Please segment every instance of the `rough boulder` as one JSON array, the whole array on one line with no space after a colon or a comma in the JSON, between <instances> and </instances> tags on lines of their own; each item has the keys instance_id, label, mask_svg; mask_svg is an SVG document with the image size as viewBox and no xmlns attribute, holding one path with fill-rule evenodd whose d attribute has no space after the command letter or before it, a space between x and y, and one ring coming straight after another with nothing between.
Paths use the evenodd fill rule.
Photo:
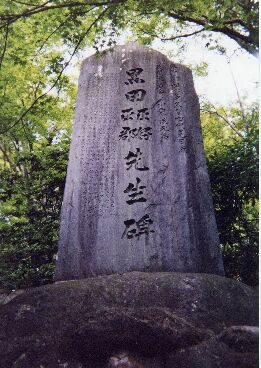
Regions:
<instances>
[{"instance_id":1,"label":"rough boulder","mask_svg":"<svg viewBox=\"0 0 261 368\"><path fill-rule=\"evenodd\" d=\"M141 367L150 368L192 367L209 368L223 367L252 368L258 366L257 353L257 342L258 306L257 296L254 290L244 284L219 276L203 274L153 273L132 272L120 275L103 276L81 280L60 282L1 297L2 303L0 310L0 356L1 368L105 368L110 357L115 353L124 351L136 357Z\"/></svg>"}]
</instances>

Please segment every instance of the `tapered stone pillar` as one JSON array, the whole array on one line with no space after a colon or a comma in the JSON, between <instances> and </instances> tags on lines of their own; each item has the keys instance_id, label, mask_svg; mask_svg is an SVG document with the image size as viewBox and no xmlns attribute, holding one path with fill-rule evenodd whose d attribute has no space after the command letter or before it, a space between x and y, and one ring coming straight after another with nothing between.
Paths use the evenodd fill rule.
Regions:
<instances>
[{"instance_id":1,"label":"tapered stone pillar","mask_svg":"<svg viewBox=\"0 0 261 368\"><path fill-rule=\"evenodd\" d=\"M104 274L133 271L167 271L223 274L223 267L203 146L199 117L199 103L194 88L191 71L183 66L172 62L160 53L146 47L132 44L118 47L98 58L94 54L83 62L80 76L76 110L63 205L62 209L56 280L74 279Z\"/></svg>"}]
</instances>

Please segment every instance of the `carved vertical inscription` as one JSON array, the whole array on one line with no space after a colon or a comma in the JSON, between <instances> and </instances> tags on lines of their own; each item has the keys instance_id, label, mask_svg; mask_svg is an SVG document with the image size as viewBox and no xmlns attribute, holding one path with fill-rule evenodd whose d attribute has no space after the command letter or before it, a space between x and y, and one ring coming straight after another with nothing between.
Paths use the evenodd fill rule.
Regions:
<instances>
[{"instance_id":1,"label":"carved vertical inscription","mask_svg":"<svg viewBox=\"0 0 261 368\"><path fill-rule=\"evenodd\" d=\"M109 140L99 149L97 149L98 140L100 140L102 127L98 123L102 115L102 111L106 108L105 115L109 114L109 108L104 103L103 90L98 90L95 96L90 96L90 102L95 108L89 113L83 112L83 118L81 126L81 143L79 146L81 176L80 174L81 192L81 199L80 204L82 211L88 213L88 216L94 216L94 212L98 216L102 216L108 214L112 215L115 214L115 200L114 196L115 176L114 169L116 165L114 154L115 149L113 145ZM111 84L112 76L108 75L104 77L105 87ZM95 89L96 81L92 80L89 86L90 89ZM106 170L106 175L101 177L101 169ZM103 206L98 206L99 202L103 202ZM110 165L105 164L110 160ZM101 180L97 180L100 176Z\"/></svg>"},{"instance_id":2,"label":"carved vertical inscription","mask_svg":"<svg viewBox=\"0 0 261 368\"><path fill-rule=\"evenodd\" d=\"M158 99L156 103L156 106L159 112L160 116L159 125L160 123L160 128L161 140L168 139L169 137L169 127L167 119L166 109L165 94L166 83L164 75L164 71L162 65L158 64L156 67L156 87L158 94Z\"/></svg>"},{"instance_id":3,"label":"carved vertical inscription","mask_svg":"<svg viewBox=\"0 0 261 368\"><path fill-rule=\"evenodd\" d=\"M174 103L175 121L175 125L177 133L179 145L179 152L186 151L186 137L184 125L184 118L182 108L182 100L180 84L178 68L177 65L173 64L170 67L171 81L171 85L174 95Z\"/></svg>"},{"instance_id":4,"label":"carved vertical inscription","mask_svg":"<svg viewBox=\"0 0 261 368\"><path fill-rule=\"evenodd\" d=\"M120 116L123 123L133 124L130 126L123 126L119 134L119 140L129 141L133 139L148 141L152 134L152 127L148 126L137 126L137 124L146 124L150 122L150 113L148 108L139 108L138 103L144 101L146 94L146 90L143 88L129 90L125 95L127 101L133 103L133 107L122 109ZM125 229L121 238L131 239L136 237L139 241L141 235L146 235L146 236L155 231L149 227L153 224L153 221L147 213L138 220L132 218L124 221ZM148 202L145 193L146 186L141 178L136 176L135 180L127 185L123 192L127 195L126 202L129 206ZM139 171L143 172L150 169L142 163L142 153L140 147L136 147L135 151L129 151L127 155L124 157L126 170ZM143 68L137 67L126 71L127 76L127 80L124 85L131 86L142 83L146 83L144 79L140 78L140 74L143 72Z\"/></svg>"},{"instance_id":5,"label":"carved vertical inscription","mask_svg":"<svg viewBox=\"0 0 261 368\"><path fill-rule=\"evenodd\" d=\"M80 77L68 170L62 208L58 258L56 268L56 280L83 278L97 275L137 271L162 272L205 272L222 274L222 264L218 247L218 238L211 201L207 171L204 165L203 148L200 142L199 110L193 84L191 72L179 65L175 65L160 53L139 45L128 45L120 47L98 59L93 55L83 63Z\"/></svg>"}]
</instances>

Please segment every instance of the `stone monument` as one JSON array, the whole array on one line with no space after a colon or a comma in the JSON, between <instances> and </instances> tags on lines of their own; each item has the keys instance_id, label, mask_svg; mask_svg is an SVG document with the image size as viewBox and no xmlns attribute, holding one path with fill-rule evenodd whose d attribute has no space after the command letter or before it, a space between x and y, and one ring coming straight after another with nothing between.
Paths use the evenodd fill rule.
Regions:
<instances>
[{"instance_id":1,"label":"stone monument","mask_svg":"<svg viewBox=\"0 0 261 368\"><path fill-rule=\"evenodd\" d=\"M78 279L96 275L140 271L158 272L163 271L223 274L223 267L203 146L199 116L199 103L194 88L191 71L183 66L172 62L160 53L144 46L129 44L106 52L102 57L92 56L84 61L80 75L76 111L62 211L56 275L56 280Z\"/></svg>"},{"instance_id":2,"label":"stone monument","mask_svg":"<svg viewBox=\"0 0 261 368\"><path fill-rule=\"evenodd\" d=\"M200 128L198 100L194 90L191 73L187 68L173 63L159 53L142 46L129 45L116 48L99 59L94 56L84 62L81 72L75 120L62 213L56 279L65 281L10 293L0 292L0 360L2 368L174 368L258 368L258 297L256 291L237 281L222 277L223 269Z\"/></svg>"}]
</instances>

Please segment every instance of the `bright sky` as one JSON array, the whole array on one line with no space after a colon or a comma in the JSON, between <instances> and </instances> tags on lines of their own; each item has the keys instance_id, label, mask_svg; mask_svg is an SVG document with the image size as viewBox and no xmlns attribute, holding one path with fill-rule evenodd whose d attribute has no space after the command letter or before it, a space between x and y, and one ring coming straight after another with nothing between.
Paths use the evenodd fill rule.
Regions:
<instances>
[{"instance_id":1,"label":"bright sky","mask_svg":"<svg viewBox=\"0 0 261 368\"><path fill-rule=\"evenodd\" d=\"M225 105L238 99L235 84L236 83L240 98L246 97L246 101L251 102L258 99L259 65L258 59L238 47L237 43L223 35L221 45L226 47L228 59L225 55L221 55L216 51L210 51L205 47L206 41L197 40L197 42L189 42L189 46L183 58L183 63L195 65L204 62L208 62L208 76L204 77L194 77L195 88L198 94L207 96L211 103ZM168 44L165 49L172 49L174 44ZM229 65L228 58L231 60ZM154 46L158 49L157 45Z\"/></svg>"},{"instance_id":2,"label":"bright sky","mask_svg":"<svg viewBox=\"0 0 261 368\"><path fill-rule=\"evenodd\" d=\"M208 75L203 77L194 76L195 87L198 95L207 97L209 101L216 105L226 105L234 103L238 100L235 82L237 86L241 100L246 96L246 102L250 102L258 100L259 96L258 84L259 80L259 60L247 52L239 48L238 44L224 35L220 39L221 45L225 47L227 54L230 59L230 65L228 59L225 55L221 55L215 50L210 51L205 46L206 42L197 38L197 40L187 39L188 46L185 52L180 56L170 58L175 62L185 64L198 65L205 61L208 65ZM169 56L177 54L177 47L174 42L163 43L159 41L155 41L151 47ZM82 54L83 59L94 53L94 49L86 48ZM79 66L73 73L78 79L79 70ZM124 37L119 42L119 44L124 44L126 38Z\"/></svg>"}]
</instances>

